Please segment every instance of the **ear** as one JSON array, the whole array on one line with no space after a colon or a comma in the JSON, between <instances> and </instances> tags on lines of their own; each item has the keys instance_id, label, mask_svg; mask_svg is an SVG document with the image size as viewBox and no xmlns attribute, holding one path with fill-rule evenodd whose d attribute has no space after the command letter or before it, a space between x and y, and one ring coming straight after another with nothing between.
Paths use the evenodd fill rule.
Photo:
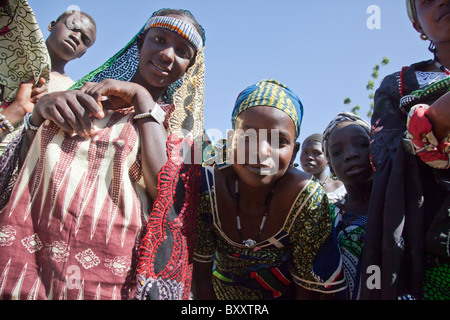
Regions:
<instances>
[{"instance_id":1,"label":"ear","mask_svg":"<svg viewBox=\"0 0 450 320\"><path fill-rule=\"evenodd\" d=\"M421 34L424 34L424 32L419 22L417 22L417 21L413 23L413 26L416 31Z\"/></svg>"},{"instance_id":2,"label":"ear","mask_svg":"<svg viewBox=\"0 0 450 320\"><path fill-rule=\"evenodd\" d=\"M300 149L300 144L299 142L295 142L294 144L294 148L293 153L291 159L291 163L295 163L294 162Z\"/></svg>"},{"instance_id":3,"label":"ear","mask_svg":"<svg viewBox=\"0 0 450 320\"><path fill-rule=\"evenodd\" d=\"M51 21L49 25L48 26L48 31L51 32L52 32L53 29L56 24L56 21Z\"/></svg>"}]
</instances>

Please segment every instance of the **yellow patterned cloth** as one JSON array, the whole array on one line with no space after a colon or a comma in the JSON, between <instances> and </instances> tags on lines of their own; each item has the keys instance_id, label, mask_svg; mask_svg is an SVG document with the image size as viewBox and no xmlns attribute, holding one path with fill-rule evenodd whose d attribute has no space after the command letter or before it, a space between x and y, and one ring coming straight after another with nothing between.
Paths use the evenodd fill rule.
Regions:
<instances>
[{"instance_id":1,"label":"yellow patterned cloth","mask_svg":"<svg viewBox=\"0 0 450 320\"><path fill-rule=\"evenodd\" d=\"M51 67L51 63L44 38L31 8L25 0L8 0L0 9L0 103L3 109L13 101L17 93L18 88L21 83L34 78L36 84L42 76L48 83Z\"/></svg>"},{"instance_id":2,"label":"yellow patterned cloth","mask_svg":"<svg viewBox=\"0 0 450 320\"><path fill-rule=\"evenodd\" d=\"M346 285L343 275L339 249L333 236L331 218L328 201L323 190L316 179L312 179L298 195L286 220L283 228L278 233L256 245L259 250L232 241L222 230L217 207L213 167L204 167L202 178L202 191L200 195L199 216L197 222L197 234L193 260L206 263L214 260L213 284L217 299L229 300L233 299L248 300L275 299L289 299L293 297L294 283L310 290L326 293L336 292L344 289Z\"/></svg>"}]
</instances>

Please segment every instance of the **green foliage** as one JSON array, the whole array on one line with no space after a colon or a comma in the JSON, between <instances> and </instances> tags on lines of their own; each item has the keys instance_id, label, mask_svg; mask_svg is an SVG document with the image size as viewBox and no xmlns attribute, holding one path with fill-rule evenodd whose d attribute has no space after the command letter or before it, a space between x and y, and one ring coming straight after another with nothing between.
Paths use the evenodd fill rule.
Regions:
<instances>
[{"instance_id":1,"label":"green foliage","mask_svg":"<svg viewBox=\"0 0 450 320\"><path fill-rule=\"evenodd\" d=\"M372 115L373 111L374 103L373 103L375 87L375 81L379 79L379 75L380 66L379 64L375 64L372 70L371 78L368 81L368 82L366 86L366 90L370 92L369 93L368 97L371 102L370 101L368 112L367 110L366 116L370 119ZM361 106L358 104L352 107L351 105L352 103L351 99L348 97L346 97L343 102L344 104L349 106L352 113L359 115L359 111L361 110ZM381 62L381 66L385 66L389 64L389 58L385 57L384 57Z\"/></svg>"}]
</instances>

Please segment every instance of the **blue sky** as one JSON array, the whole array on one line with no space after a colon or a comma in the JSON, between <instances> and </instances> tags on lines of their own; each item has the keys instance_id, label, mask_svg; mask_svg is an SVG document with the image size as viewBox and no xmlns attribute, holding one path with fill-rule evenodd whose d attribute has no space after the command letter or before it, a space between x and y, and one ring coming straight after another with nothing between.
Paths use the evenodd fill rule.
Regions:
<instances>
[{"instance_id":1,"label":"blue sky","mask_svg":"<svg viewBox=\"0 0 450 320\"><path fill-rule=\"evenodd\" d=\"M66 70L69 76L76 80L100 65L127 43L155 10L162 8L182 8L190 10L205 29L207 37L205 53L206 65L205 126L215 138L226 137L226 131L231 128L230 117L234 102L240 91L249 85L266 78L274 78L288 86L299 96L304 106L304 115L299 142L311 134L322 131L328 123L338 112L351 109L342 103L346 96L364 107L363 116L369 104L368 92L365 88L375 63L380 63L384 56L390 59L389 65L380 69L380 78L397 70L406 65L431 58L427 43L419 39L419 35L413 28L407 16L404 0L343 0L339 1L271 0L129 0L125 1L111 0L29 0L45 37L48 37L47 25L71 5L75 5L95 18L98 27L97 42L81 59L71 62ZM367 24L373 13L367 13L368 7L373 5L379 7L380 29L368 29Z\"/></svg>"}]
</instances>

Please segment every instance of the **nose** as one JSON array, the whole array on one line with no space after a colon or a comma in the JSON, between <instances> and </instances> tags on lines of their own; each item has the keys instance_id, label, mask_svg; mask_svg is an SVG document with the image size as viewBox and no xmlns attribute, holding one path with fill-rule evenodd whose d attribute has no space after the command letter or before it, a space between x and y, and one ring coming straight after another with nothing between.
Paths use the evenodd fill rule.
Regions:
<instances>
[{"instance_id":1,"label":"nose","mask_svg":"<svg viewBox=\"0 0 450 320\"><path fill-rule=\"evenodd\" d=\"M265 139L260 139L258 146L258 157L260 162L267 160L267 158L271 156L271 146L269 142Z\"/></svg>"},{"instance_id":2,"label":"nose","mask_svg":"<svg viewBox=\"0 0 450 320\"><path fill-rule=\"evenodd\" d=\"M350 146L346 148L345 153L345 160L347 161L352 160L359 157L359 153L356 147L352 146Z\"/></svg>"},{"instance_id":3,"label":"nose","mask_svg":"<svg viewBox=\"0 0 450 320\"><path fill-rule=\"evenodd\" d=\"M77 47L81 42L81 32L77 31L72 31L70 35L68 36L76 43Z\"/></svg>"},{"instance_id":4,"label":"nose","mask_svg":"<svg viewBox=\"0 0 450 320\"><path fill-rule=\"evenodd\" d=\"M175 52L173 47L172 46L168 46L160 52L160 56L166 61L172 61L174 60Z\"/></svg>"}]
</instances>

